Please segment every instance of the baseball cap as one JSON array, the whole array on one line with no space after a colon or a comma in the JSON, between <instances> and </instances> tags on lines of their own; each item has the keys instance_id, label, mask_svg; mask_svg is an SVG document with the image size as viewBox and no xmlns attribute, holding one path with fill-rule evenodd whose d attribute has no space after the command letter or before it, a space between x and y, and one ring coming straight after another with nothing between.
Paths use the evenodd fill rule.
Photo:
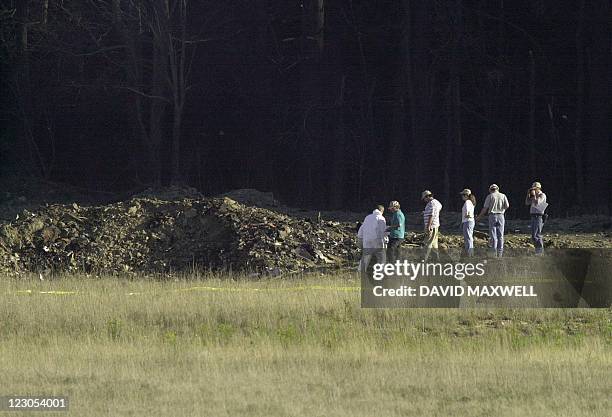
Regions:
<instances>
[{"instance_id":1,"label":"baseball cap","mask_svg":"<svg viewBox=\"0 0 612 417\"><path fill-rule=\"evenodd\" d=\"M489 188L489 190L495 189L499 189L499 186L496 184L491 184Z\"/></svg>"},{"instance_id":2,"label":"baseball cap","mask_svg":"<svg viewBox=\"0 0 612 417\"><path fill-rule=\"evenodd\" d=\"M462 195L471 195L471 190L466 188L467 189L463 189L460 193Z\"/></svg>"},{"instance_id":3,"label":"baseball cap","mask_svg":"<svg viewBox=\"0 0 612 417\"><path fill-rule=\"evenodd\" d=\"M387 208L399 208L400 206L399 202L394 200L389 203L389 207Z\"/></svg>"},{"instance_id":4,"label":"baseball cap","mask_svg":"<svg viewBox=\"0 0 612 417\"><path fill-rule=\"evenodd\" d=\"M431 191L427 190L426 190L422 192L421 199L423 199L429 196L433 195Z\"/></svg>"}]
</instances>

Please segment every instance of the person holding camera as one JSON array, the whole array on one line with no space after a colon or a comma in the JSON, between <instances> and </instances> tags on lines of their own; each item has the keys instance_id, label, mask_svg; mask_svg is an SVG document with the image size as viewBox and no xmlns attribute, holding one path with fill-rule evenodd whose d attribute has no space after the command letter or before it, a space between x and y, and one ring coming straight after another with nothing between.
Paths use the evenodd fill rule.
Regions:
<instances>
[{"instance_id":1,"label":"person holding camera","mask_svg":"<svg viewBox=\"0 0 612 417\"><path fill-rule=\"evenodd\" d=\"M526 205L530 206L531 226L531 236L535 249L536 255L542 255L544 246L543 241L542 231L545 219L545 211L548 205L546 201L546 196L544 192L542 192L540 182L535 181L529 189L525 201Z\"/></svg>"}]
</instances>

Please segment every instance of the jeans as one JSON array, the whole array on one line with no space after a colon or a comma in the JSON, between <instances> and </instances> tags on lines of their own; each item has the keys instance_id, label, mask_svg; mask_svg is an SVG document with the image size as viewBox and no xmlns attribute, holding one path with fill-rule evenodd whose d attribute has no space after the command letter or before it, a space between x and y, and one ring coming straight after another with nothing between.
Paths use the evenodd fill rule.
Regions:
<instances>
[{"instance_id":1,"label":"jeans","mask_svg":"<svg viewBox=\"0 0 612 417\"><path fill-rule=\"evenodd\" d=\"M466 252L468 256L473 256L474 247L473 240L473 234L475 223L474 219L470 219L462 223L462 227L464 240L464 245Z\"/></svg>"},{"instance_id":2,"label":"jeans","mask_svg":"<svg viewBox=\"0 0 612 417\"><path fill-rule=\"evenodd\" d=\"M489 229L492 249L495 251L496 256L500 257L503 255L504 239L504 233L505 219L504 214L499 213L493 213L489 215Z\"/></svg>"},{"instance_id":3,"label":"jeans","mask_svg":"<svg viewBox=\"0 0 612 417\"><path fill-rule=\"evenodd\" d=\"M531 217L531 234L532 240L534 244L536 254L540 254L543 253L543 235L542 237L543 220L542 215L538 215L532 214Z\"/></svg>"},{"instance_id":4,"label":"jeans","mask_svg":"<svg viewBox=\"0 0 612 417\"><path fill-rule=\"evenodd\" d=\"M376 263L386 264L386 252L385 248L364 248L362 252L362 256L359 264L358 269L361 272L367 272L370 263L373 257L377 258L376 259Z\"/></svg>"},{"instance_id":5,"label":"jeans","mask_svg":"<svg viewBox=\"0 0 612 417\"><path fill-rule=\"evenodd\" d=\"M404 239L402 238L391 238L390 236L389 241L387 248L387 262L391 263L395 263L395 262L398 258L399 248Z\"/></svg>"}]
</instances>

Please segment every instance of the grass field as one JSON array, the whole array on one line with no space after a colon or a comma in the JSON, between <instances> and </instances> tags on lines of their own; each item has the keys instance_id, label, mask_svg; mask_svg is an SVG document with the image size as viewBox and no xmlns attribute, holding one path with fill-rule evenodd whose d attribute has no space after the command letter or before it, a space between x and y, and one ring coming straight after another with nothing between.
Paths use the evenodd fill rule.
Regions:
<instances>
[{"instance_id":1,"label":"grass field","mask_svg":"<svg viewBox=\"0 0 612 417\"><path fill-rule=\"evenodd\" d=\"M610 416L612 412L612 310L369 310L360 308L356 276L339 274L332 276L306 276L295 279L251 281L224 277L163 282L147 279L65 277L48 281L4 279L0 282L0 394L62 394L70 397L70 412L53 415L96 416L580 416Z\"/></svg>"}]
</instances>

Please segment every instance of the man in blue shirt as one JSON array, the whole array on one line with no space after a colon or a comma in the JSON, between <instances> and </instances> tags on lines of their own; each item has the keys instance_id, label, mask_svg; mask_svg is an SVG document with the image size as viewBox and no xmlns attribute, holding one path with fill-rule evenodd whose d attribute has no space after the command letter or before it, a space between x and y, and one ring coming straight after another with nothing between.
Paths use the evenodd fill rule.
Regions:
<instances>
[{"instance_id":1,"label":"man in blue shirt","mask_svg":"<svg viewBox=\"0 0 612 417\"><path fill-rule=\"evenodd\" d=\"M405 236L405 217L400 208L400 205L398 201L391 201L389 205L389 212L391 213L390 226L386 228L389 233L389 242L387 248L387 261L390 263L394 263L397 259L400 246Z\"/></svg>"}]
</instances>

